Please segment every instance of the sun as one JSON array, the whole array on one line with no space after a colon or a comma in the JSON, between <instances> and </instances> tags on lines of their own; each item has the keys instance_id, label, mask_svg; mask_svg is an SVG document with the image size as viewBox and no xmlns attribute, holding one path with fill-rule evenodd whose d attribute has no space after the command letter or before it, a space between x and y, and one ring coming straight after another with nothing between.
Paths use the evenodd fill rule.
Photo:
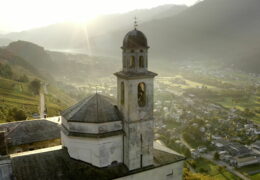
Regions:
<instances>
[{"instance_id":1,"label":"sun","mask_svg":"<svg viewBox=\"0 0 260 180\"><path fill-rule=\"evenodd\" d=\"M75 22L86 22L91 20L100 15L118 13L122 13L133 10L138 9L150 8L165 4L183 4L190 5L199 0L140 0L128 0L124 1L120 0L21 0L10 0L1 2L1 7L5 7L0 10L0 31L19 31L48 25L53 24L60 22L70 21Z\"/></svg>"}]
</instances>

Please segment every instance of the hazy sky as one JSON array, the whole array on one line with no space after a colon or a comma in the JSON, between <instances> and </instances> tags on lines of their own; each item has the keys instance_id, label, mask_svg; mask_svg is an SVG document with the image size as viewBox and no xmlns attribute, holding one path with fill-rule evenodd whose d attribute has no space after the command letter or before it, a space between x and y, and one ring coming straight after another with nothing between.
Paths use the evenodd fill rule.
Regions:
<instances>
[{"instance_id":1,"label":"hazy sky","mask_svg":"<svg viewBox=\"0 0 260 180\"><path fill-rule=\"evenodd\" d=\"M136 9L149 8L165 4L181 4L192 5L198 0L4 0L0 2L1 6L0 15L0 33L11 31L19 31L36 27L43 26L54 23L66 21L82 21L87 20L99 15L104 14L117 13L130 11Z\"/></svg>"}]
</instances>

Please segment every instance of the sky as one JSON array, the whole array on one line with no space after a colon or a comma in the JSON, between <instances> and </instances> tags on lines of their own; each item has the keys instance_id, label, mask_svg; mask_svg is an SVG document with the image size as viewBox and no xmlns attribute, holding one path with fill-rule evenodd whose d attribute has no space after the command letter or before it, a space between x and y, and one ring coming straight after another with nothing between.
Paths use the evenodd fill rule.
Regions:
<instances>
[{"instance_id":1,"label":"sky","mask_svg":"<svg viewBox=\"0 0 260 180\"><path fill-rule=\"evenodd\" d=\"M20 31L28 29L40 27L60 22L69 21L81 22L86 21L103 14L122 13L133 10L138 9L150 8L166 4L184 4L189 6L194 4L197 0L2 0L0 4L1 4L0 18L0 33L4 33L16 31Z\"/></svg>"}]
</instances>

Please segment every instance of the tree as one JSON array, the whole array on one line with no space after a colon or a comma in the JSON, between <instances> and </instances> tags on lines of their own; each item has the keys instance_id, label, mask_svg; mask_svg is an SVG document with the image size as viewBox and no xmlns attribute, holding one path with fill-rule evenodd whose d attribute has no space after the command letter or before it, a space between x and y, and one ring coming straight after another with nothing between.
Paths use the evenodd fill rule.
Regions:
<instances>
[{"instance_id":1,"label":"tree","mask_svg":"<svg viewBox=\"0 0 260 180\"><path fill-rule=\"evenodd\" d=\"M10 118L16 121L22 120L26 120L27 116L26 116L24 111L23 110L19 110L16 108L11 108L13 109L9 109L8 114L9 118Z\"/></svg>"},{"instance_id":2,"label":"tree","mask_svg":"<svg viewBox=\"0 0 260 180\"><path fill-rule=\"evenodd\" d=\"M31 82L29 86L30 89L34 95L38 95L40 92L41 84L40 80L36 79L35 79L32 81Z\"/></svg>"},{"instance_id":3,"label":"tree","mask_svg":"<svg viewBox=\"0 0 260 180\"><path fill-rule=\"evenodd\" d=\"M12 78L13 74L13 72L11 68L8 64L4 64L4 65L0 63L0 76L7 78Z\"/></svg>"},{"instance_id":4,"label":"tree","mask_svg":"<svg viewBox=\"0 0 260 180\"><path fill-rule=\"evenodd\" d=\"M215 152L214 157L215 160L219 160L220 156L218 152Z\"/></svg>"},{"instance_id":5,"label":"tree","mask_svg":"<svg viewBox=\"0 0 260 180\"><path fill-rule=\"evenodd\" d=\"M29 81L28 77L24 74L25 75L20 76L19 81L22 82L28 82Z\"/></svg>"},{"instance_id":6,"label":"tree","mask_svg":"<svg viewBox=\"0 0 260 180\"><path fill-rule=\"evenodd\" d=\"M184 153L185 156L189 158L190 156L191 158L191 153L189 149L187 148L185 148Z\"/></svg>"}]
</instances>

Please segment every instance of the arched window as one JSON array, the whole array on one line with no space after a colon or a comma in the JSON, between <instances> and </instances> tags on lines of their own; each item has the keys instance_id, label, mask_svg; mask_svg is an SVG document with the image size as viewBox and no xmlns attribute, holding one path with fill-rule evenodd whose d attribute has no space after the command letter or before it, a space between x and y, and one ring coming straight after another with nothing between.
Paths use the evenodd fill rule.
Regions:
<instances>
[{"instance_id":1,"label":"arched window","mask_svg":"<svg viewBox=\"0 0 260 180\"><path fill-rule=\"evenodd\" d=\"M138 104L141 108L142 107L146 105L146 87L144 82L142 82L138 84Z\"/></svg>"},{"instance_id":2,"label":"arched window","mask_svg":"<svg viewBox=\"0 0 260 180\"><path fill-rule=\"evenodd\" d=\"M144 68L144 58L145 57L141 56L139 58L139 66L140 68Z\"/></svg>"},{"instance_id":3,"label":"arched window","mask_svg":"<svg viewBox=\"0 0 260 180\"><path fill-rule=\"evenodd\" d=\"M130 68L134 68L135 66L135 58L136 57L132 56L130 58Z\"/></svg>"},{"instance_id":4,"label":"arched window","mask_svg":"<svg viewBox=\"0 0 260 180\"><path fill-rule=\"evenodd\" d=\"M124 86L124 82L121 82L121 102L122 106L124 103L125 93Z\"/></svg>"}]
</instances>

